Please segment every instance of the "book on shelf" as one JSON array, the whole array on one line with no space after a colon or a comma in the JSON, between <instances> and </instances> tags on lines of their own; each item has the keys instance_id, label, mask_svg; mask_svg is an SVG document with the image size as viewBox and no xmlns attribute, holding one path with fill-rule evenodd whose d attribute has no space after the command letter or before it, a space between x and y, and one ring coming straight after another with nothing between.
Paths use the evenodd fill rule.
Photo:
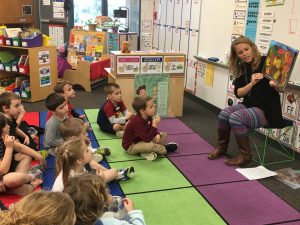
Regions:
<instances>
[{"instance_id":1,"label":"book on shelf","mask_svg":"<svg viewBox=\"0 0 300 225\"><path fill-rule=\"evenodd\" d=\"M272 40L270 44L268 52L266 58L265 64L262 72L266 78L267 78L274 81L278 86L278 90L280 91L284 91L287 84L289 80L299 52L298 50L276 41Z\"/></svg>"}]
</instances>

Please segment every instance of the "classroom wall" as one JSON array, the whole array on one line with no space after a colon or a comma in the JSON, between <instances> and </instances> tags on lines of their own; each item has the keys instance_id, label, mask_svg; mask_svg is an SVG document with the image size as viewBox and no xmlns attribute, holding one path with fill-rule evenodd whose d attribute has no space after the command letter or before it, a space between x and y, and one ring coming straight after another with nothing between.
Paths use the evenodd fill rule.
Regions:
<instances>
[{"instance_id":1,"label":"classroom wall","mask_svg":"<svg viewBox=\"0 0 300 225\"><path fill-rule=\"evenodd\" d=\"M226 58L231 42L235 38L237 34L241 35L248 34L250 38L258 38L260 18L259 9L266 4L265 0L160 0L156 0L158 3L154 9L158 14L157 20L153 20L153 48L167 51L170 50L179 50L187 55L185 82L185 90L193 94L203 100L221 109L229 105L236 104L241 100L235 98L232 88L232 82L229 70L222 66L216 65L202 61L196 61L193 56L198 55L206 58L211 56L218 57L221 61L225 62ZM285 92L281 93L282 103L282 111L284 117L294 121L294 127L280 138L280 142L300 152L300 89L294 86L289 86ZM283 7L296 6L297 0L286 0ZM274 130L273 133L276 138L282 134L284 130ZM285 18L285 14L283 13L276 16L274 21ZM279 12L280 6L274 6L269 9ZM173 19L167 15L173 11ZM300 32L294 34L299 38ZM261 128L263 134L266 131ZM198 20L201 23L197 26Z\"/></svg>"},{"instance_id":2,"label":"classroom wall","mask_svg":"<svg viewBox=\"0 0 300 225\"><path fill-rule=\"evenodd\" d=\"M151 50L152 48L153 28L153 20L154 4L154 0L141 0L141 14L140 33L140 50Z\"/></svg>"}]
</instances>

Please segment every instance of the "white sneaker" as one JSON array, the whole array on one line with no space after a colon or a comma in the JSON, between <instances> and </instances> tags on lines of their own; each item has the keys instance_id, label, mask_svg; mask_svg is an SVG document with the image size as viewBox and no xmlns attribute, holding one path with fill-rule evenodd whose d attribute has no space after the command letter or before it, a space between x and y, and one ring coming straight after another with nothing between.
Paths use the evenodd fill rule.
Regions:
<instances>
[{"instance_id":1,"label":"white sneaker","mask_svg":"<svg viewBox=\"0 0 300 225\"><path fill-rule=\"evenodd\" d=\"M157 158L157 154L154 152L150 152L152 153L142 153L141 156L142 157L149 161L152 161L156 159Z\"/></svg>"},{"instance_id":2,"label":"white sneaker","mask_svg":"<svg viewBox=\"0 0 300 225\"><path fill-rule=\"evenodd\" d=\"M95 153L92 154L92 159L97 162L101 162L103 159L103 155Z\"/></svg>"}]
</instances>

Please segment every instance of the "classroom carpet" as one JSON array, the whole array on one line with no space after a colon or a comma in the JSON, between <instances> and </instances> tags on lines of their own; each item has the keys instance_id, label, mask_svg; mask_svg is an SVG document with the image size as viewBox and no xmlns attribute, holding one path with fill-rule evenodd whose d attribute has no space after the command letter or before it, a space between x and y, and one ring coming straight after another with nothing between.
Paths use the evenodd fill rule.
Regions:
<instances>
[{"instance_id":1,"label":"classroom carpet","mask_svg":"<svg viewBox=\"0 0 300 225\"><path fill-rule=\"evenodd\" d=\"M112 182L109 187L112 194L129 197L133 200L137 209L143 210L147 225L180 225L185 224L190 225L212 225L231 224L235 225L270 224L300 224L300 213L258 182L248 180L236 171L234 167L224 166L224 157L217 160L207 160L207 154L214 148L212 146L181 121L177 119L162 119L159 130L168 133L167 141L174 141L178 143L178 150L166 157L160 157L153 161L148 161L138 156L133 156L126 154L122 147L120 138L114 135L103 133L96 124L98 109L76 110L85 114L92 128L89 134L93 148L106 146L112 148L112 154L104 159L101 164L108 168L123 168L129 166L134 166L136 172L135 177L127 181L118 182ZM44 174L45 180L43 188L50 191L54 181L55 157L47 157L48 166ZM46 112L42 112L38 115L34 114L34 119L39 118L40 127L45 127L46 117Z\"/></svg>"}]
</instances>

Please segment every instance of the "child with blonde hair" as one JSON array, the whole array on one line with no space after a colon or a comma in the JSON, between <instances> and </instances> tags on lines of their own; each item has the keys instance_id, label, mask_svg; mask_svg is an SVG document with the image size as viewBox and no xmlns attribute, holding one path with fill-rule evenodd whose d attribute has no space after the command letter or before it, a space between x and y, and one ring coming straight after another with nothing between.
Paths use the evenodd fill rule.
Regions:
<instances>
[{"instance_id":1,"label":"child with blonde hair","mask_svg":"<svg viewBox=\"0 0 300 225\"><path fill-rule=\"evenodd\" d=\"M65 141L76 138L80 139L87 144L87 145L92 152L98 152L97 150L92 148L91 144L86 131L86 128L83 121L77 118L70 118L63 121L60 125L60 132L62 136ZM89 164L90 168L102 174L106 183L108 183L114 180L126 180L130 178L134 175L134 168L132 167L127 168L118 170L114 168L108 169L98 163L93 158Z\"/></svg>"},{"instance_id":2,"label":"child with blonde hair","mask_svg":"<svg viewBox=\"0 0 300 225\"><path fill-rule=\"evenodd\" d=\"M79 174L86 173L85 165L92 161L92 153L86 144L81 139L77 138L78 139L71 139L63 143L59 146L57 150L56 167L56 178L53 186L51 191L57 191L62 192L69 178L75 176ZM104 176L101 170L97 174L102 177Z\"/></svg>"},{"instance_id":3,"label":"child with blonde hair","mask_svg":"<svg viewBox=\"0 0 300 225\"><path fill-rule=\"evenodd\" d=\"M134 206L132 201L127 198L122 199L124 209L127 213L127 220L121 220L114 218L103 218L99 219L107 209L110 204L111 204L112 198L108 193L104 183L101 177L91 174L81 174L81 175L71 178L65 187L64 192L68 194L73 200L75 204L76 221L76 225L128 225L132 224L135 225L145 225L145 222L142 210L134 210Z\"/></svg>"},{"instance_id":4,"label":"child with blonde hair","mask_svg":"<svg viewBox=\"0 0 300 225\"><path fill-rule=\"evenodd\" d=\"M76 220L74 212L74 203L67 194L55 192L51 192L37 191L25 197L18 202L8 211L0 211L0 217L1 225L51 225L55 224L64 225L74 225Z\"/></svg>"}]
</instances>

